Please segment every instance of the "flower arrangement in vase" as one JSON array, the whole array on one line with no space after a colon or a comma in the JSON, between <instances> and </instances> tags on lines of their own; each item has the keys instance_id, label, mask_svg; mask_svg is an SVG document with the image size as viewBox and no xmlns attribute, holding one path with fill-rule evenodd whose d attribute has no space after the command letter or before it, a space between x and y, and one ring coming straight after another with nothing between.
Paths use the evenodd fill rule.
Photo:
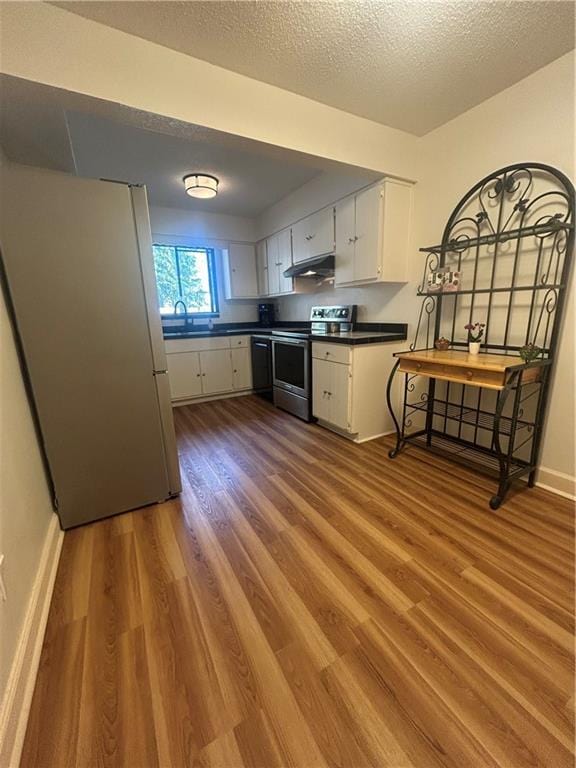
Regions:
<instances>
[{"instance_id":1,"label":"flower arrangement in vase","mask_svg":"<svg viewBox=\"0 0 576 768\"><path fill-rule=\"evenodd\" d=\"M480 323L478 322L474 323L470 322L464 326L468 333L469 354L478 354L480 350L481 340L484 334L484 330L486 326L485 323Z\"/></svg>"}]
</instances>

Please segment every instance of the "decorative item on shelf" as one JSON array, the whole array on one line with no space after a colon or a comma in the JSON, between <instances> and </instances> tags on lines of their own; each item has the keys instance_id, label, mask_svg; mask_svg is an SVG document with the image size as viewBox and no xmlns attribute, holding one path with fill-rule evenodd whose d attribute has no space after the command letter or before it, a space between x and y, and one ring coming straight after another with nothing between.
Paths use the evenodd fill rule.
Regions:
<instances>
[{"instance_id":1,"label":"decorative item on shelf","mask_svg":"<svg viewBox=\"0 0 576 768\"><path fill-rule=\"evenodd\" d=\"M442 292L448 293L453 292L457 292L460 287L462 273L459 271L449 271L444 273L444 278L442 284Z\"/></svg>"},{"instance_id":2,"label":"decorative item on shelf","mask_svg":"<svg viewBox=\"0 0 576 768\"><path fill-rule=\"evenodd\" d=\"M434 345L436 349L442 351L446 351L450 346L451 342L443 336L439 338L434 342Z\"/></svg>"},{"instance_id":3,"label":"decorative item on shelf","mask_svg":"<svg viewBox=\"0 0 576 768\"><path fill-rule=\"evenodd\" d=\"M478 354L480 350L481 340L484 333L485 323L478 323L480 322L473 323L471 322L465 325L465 330L467 330L468 334L469 354Z\"/></svg>"},{"instance_id":4,"label":"decorative item on shelf","mask_svg":"<svg viewBox=\"0 0 576 768\"><path fill-rule=\"evenodd\" d=\"M542 349L533 343L528 343L522 347L519 351L520 356L525 363L531 362L538 358L542 354Z\"/></svg>"},{"instance_id":5,"label":"decorative item on shelf","mask_svg":"<svg viewBox=\"0 0 576 768\"><path fill-rule=\"evenodd\" d=\"M442 286L444 278L444 271L434 271L429 274L427 280L427 289L429 293L438 293L442 291Z\"/></svg>"}]
</instances>

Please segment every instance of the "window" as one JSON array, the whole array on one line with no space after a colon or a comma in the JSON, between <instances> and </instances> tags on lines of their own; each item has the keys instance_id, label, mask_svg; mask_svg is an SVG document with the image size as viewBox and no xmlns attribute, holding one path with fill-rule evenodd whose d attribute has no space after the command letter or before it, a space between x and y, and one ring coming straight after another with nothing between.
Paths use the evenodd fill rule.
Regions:
<instances>
[{"instance_id":1,"label":"window","mask_svg":"<svg viewBox=\"0 0 576 768\"><path fill-rule=\"evenodd\" d=\"M208 248L178 246L155 244L153 250L157 287L161 314L173 314L178 301L184 302L188 315L218 315L218 300L214 251Z\"/></svg>"}]
</instances>

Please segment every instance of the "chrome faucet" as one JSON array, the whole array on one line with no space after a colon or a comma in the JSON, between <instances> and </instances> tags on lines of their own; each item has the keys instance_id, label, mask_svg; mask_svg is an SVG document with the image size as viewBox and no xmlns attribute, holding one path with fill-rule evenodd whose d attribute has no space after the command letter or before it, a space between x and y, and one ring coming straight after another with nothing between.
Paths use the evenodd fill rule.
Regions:
<instances>
[{"instance_id":1,"label":"chrome faucet","mask_svg":"<svg viewBox=\"0 0 576 768\"><path fill-rule=\"evenodd\" d=\"M174 307L174 312L175 316L178 312L177 311L178 306L181 304L183 308L185 316L186 314L187 316L187 308L185 303L183 300L179 300L175 302Z\"/></svg>"}]
</instances>

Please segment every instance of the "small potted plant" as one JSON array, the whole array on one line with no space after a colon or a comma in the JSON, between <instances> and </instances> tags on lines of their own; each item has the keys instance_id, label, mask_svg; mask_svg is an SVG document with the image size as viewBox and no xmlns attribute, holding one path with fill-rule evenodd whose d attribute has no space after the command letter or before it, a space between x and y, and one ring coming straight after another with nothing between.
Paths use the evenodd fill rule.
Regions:
<instances>
[{"instance_id":1,"label":"small potted plant","mask_svg":"<svg viewBox=\"0 0 576 768\"><path fill-rule=\"evenodd\" d=\"M447 351L450 346L450 341L444 337L442 336L435 341L434 345L437 350L442 351Z\"/></svg>"},{"instance_id":2,"label":"small potted plant","mask_svg":"<svg viewBox=\"0 0 576 768\"><path fill-rule=\"evenodd\" d=\"M542 349L533 343L528 343L521 348L519 352L521 358L527 363L531 362L539 357L542 352Z\"/></svg>"},{"instance_id":3,"label":"small potted plant","mask_svg":"<svg viewBox=\"0 0 576 768\"><path fill-rule=\"evenodd\" d=\"M469 353L472 354L478 354L480 350L481 340L483 336L485 327L485 323L475 322L477 323L469 323L464 326L468 333Z\"/></svg>"}]
</instances>

